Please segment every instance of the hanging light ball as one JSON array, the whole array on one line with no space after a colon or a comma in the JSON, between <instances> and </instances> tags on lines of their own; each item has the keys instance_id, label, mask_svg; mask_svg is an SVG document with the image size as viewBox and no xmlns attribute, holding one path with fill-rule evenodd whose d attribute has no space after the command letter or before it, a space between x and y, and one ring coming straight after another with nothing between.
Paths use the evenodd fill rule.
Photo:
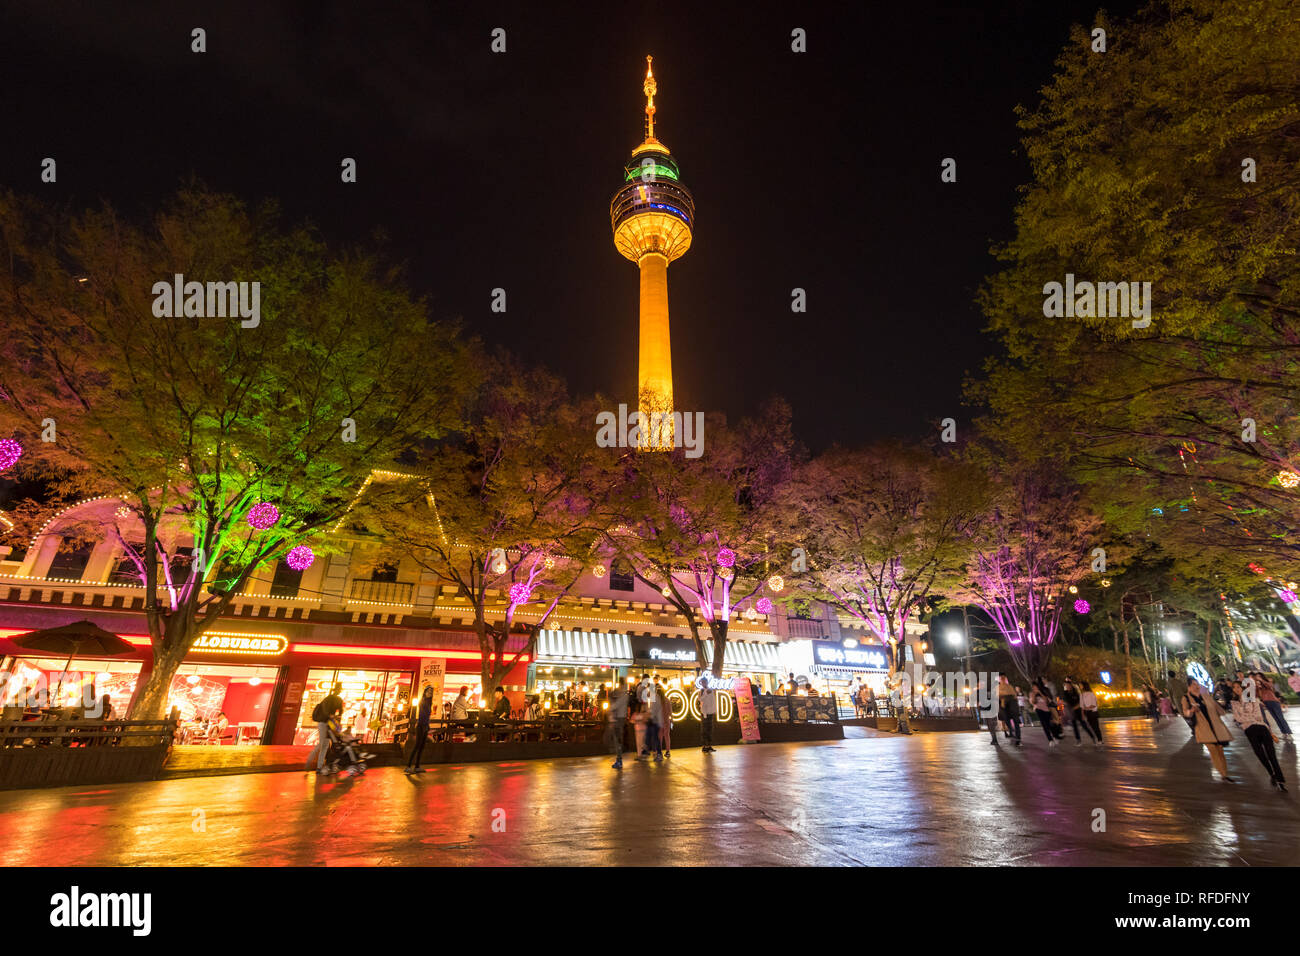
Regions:
<instances>
[{"instance_id":1,"label":"hanging light ball","mask_svg":"<svg viewBox=\"0 0 1300 956\"><path fill-rule=\"evenodd\" d=\"M125 506L121 506L115 510L115 516L123 519L131 517L131 511L129 507Z\"/></svg>"},{"instance_id":2,"label":"hanging light ball","mask_svg":"<svg viewBox=\"0 0 1300 956\"><path fill-rule=\"evenodd\" d=\"M555 568L555 560L552 556L547 556L544 560L544 567L549 570Z\"/></svg>"},{"instance_id":3,"label":"hanging light ball","mask_svg":"<svg viewBox=\"0 0 1300 956\"><path fill-rule=\"evenodd\" d=\"M23 452L23 448L21 444L15 440L11 439L0 440L0 471L6 470L16 464Z\"/></svg>"},{"instance_id":4,"label":"hanging light ball","mask_svg":"<svg viewBox=\"0 0 1300 956\"><path fill-rule=\"evenodd\" d=\"M771 600L765 597L762 597L755 603L755 607L758 613L766 615L771 613L774 606Z\"/></svg>"},{"instance_id":5,"label":"hanging light ball","mask_svg":"<svg viewBox=\"0 0 1300 956\"><path fill-rule=\"evenodd\" d=\"M719 566L725 568L729 568L733 566L735 562L736 556L734 551L728 548L721 548L717 554L716 559Z\"/></svg>"},{"instance_id":6,"label":"hanging light ball","mask_svg":"<svg viewBox=\"0 0 1300 956\"><path fill-rule=\"evenodd\" d=\"M1074 585L1070 585L1068 589L1070 594L1078 594L1078 587Z\"/></svg>"},{"instance_id":7,"label":"hanging light ball","mask_svg":"<svg viewBox=\"0 0 1300 956\"><path fill-rule=\"evenodd\" d=\"M307 569L314 562L315 556L311 548L305 545L299 545L290 550L287 554L285 559L286 563L291 569L299 571Z\"/></svg>"},{"instance_id":8,"label":"hanging light ball","mask_svg":"<svg viewBox=\"0 0 1300 956\"><path fill-rule=\"evenodd\" d=\"M725 580L731 580L734 573L729 567L721 567L718 573L721 578Z\"/></svg>"},{"instance_id":9,"label":"hanging light ball","mask_svg":"<svg viewBox=\"0 0 1300 956\"><path fill-rule=\"evenodd\" d=\"M1084 599L1079 599L1074 602L1074 610L1081 615L1089 613L1091 607L1088 601Z\"/></svg>"},{"instance_id":10,"label":"hanging light ball","mask_svg":"<svg viewBox=\"0 0 1300 956\"><path fill-rule=\"evenodd\" d=\"M661 589L661 593L664 597L668 598L672 598L672 590L666 586Z\"/></svg>"},{"instance_id":11,"label":"hanging light ball","mask_svg":"<svg viewBox=\"0 0 1300 956\"><path fill-rule=\"evenodd\" d=\"M598 579L603 578L606 573L606 569L603 565L597 564L592 571L593 575Z\"/></svg>"},{"instance_id":12,"label":"hanging light ball","mask_svg":"<svg viewBox=\"0 0 1300 956\"><path fill-rule=\"evenodd\" d=\"M1281 486L1285 488L1293 488L1300 484L1300 474L1289 471L1283 471L1278 473L1277 478Z\"/></svg>"},{"instance_id":13,"label":"hanging light ball","mask_svg":"<svg viewBox=\"0 0 1300 956\"><path fill-rule=\"evenodd\" d=\"M531 598L531 589L527 583L520 582L511 586L509 590L510 600L512 604L517 605L526 603Z\"/></svg>"},{"instance_id":14,"label":"hanging light ball","mask_svg":"<svg viewBox=\"0 0 1300 956\"><path fill-rule=\"evenodd\" d=\"M1100 583L1102 587L1109 588L1111 585L1111 581L1108 579L1102 579Z\"/></svg>"},{"instance_id":15,"label":"hanging light ball","mask_svg":"<svg viewBox=\"0 0 1300 956\"><path fill-rule=\"evenodd\" d=\"M781 576L773 574L767 581L767 585L770 590L775 593L778 593L783 590L785 582Z\"/></svg>"},{"instance_id":16,"label":"hanging light ball","mask_svg":"<svg viewBox=\"0 0 1300 956\"><path fill-rule=\"evenodd\" d=\"M258 530L265 530L270 528L278 522L280 515L278 509L272 504L268 502L259 502L250 509L246 520L251 527Z\"/></svg>"},{"instance_id":17,"label":"hanging light ball","mask_svg":"<svg viewBox=\"0 0 1300 956\"><path fill-rule=\"evenodd\" d=\"M1285 589L1279 592L1279 596L1285 604L1290 604L1295 603L1297 599L1297 596L1294 590L1289 589Z\"/></svg>"},{"instance_id":18,"label":"hanging light ball","mask_svg":"<svg viewBox=\"0 0 1300 956\"><path fill-rule=\"evenodd\" d=\"M759 615L756 609L751 607L745 611L745 617L748 621L753 622L757 620Z\"/></svg>"}]
</instances>

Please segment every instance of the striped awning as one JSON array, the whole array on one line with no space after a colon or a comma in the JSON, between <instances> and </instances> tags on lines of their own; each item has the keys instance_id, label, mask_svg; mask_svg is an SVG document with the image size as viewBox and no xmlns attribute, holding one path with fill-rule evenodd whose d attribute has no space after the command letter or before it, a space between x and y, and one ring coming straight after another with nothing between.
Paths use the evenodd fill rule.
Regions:
<instances>
[{"instance_id":1,"label":"striped awning","mask_svg":"<svg viewBox=\"0 0 1300 956\"><path fill-rule=\"evenodd\" d=\"M724 659L724 670L738 670L772 672L780 672L782 668L777 644L727 641ZM711 641L705 640L704 645L706 661L711 665L713 648Z\"/></svg>"},{"instance_id":2,"label":"striped awning","mask_svg":"<svg viewBox=\"0 0 1300 956\"><path fill-rule=\"evenodd\" d=\"M631 664L633 660L631 645L627 634L572 630L541 630L538 635L536 658L540 663L549 661L620 664Z\"/></svg>"}]
</instances>

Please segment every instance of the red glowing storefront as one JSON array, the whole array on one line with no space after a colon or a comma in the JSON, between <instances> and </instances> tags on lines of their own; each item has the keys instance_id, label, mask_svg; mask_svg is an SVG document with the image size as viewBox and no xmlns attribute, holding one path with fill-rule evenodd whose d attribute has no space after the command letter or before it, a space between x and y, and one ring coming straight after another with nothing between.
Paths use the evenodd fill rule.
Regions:
<instances>
[{"instance_id":1,"label":"red glowing storefront","mask_svg":"<svg viewBox=\"0 0 1300 956\"><path fill-rule=\"evenodd\" d=\"M183 742L194 743L303 745L315 742L311 711L335 683L341 686L345 725L372 743L391 742L395 725L406 716L413 678L426 659L445 660L444 701L448 703L467 685L472 699L480 699L480 656L473 633L450 631L423 633L400 628L342 628L354 642L329 642L304 636L300 641L284 631L249 629L240 631L220 629L207 632L195 645L173 679L170 703L180 711ZM111 658L77 658L64 670L66 659L20 648L9 640L28 629L0 628L0 705L17 706L38 692L53 706L71 705L107 694L117 715L124 714L150 668L148 636L121 631L120 636L135 647L135 654ZM505 679L515 705L520 704L528 662L526 655ZM219 736L210 726L223 714L227 726Z\"/></svg>"}]
</instances>

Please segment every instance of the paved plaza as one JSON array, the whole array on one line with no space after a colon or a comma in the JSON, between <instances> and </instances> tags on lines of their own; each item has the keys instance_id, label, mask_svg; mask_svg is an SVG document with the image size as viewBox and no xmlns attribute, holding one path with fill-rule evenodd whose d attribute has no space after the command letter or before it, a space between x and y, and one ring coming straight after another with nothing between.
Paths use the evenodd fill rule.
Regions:
<instances>
[{"instance_id":1,"label":"paved plaza","mask_svg":"<svg viewBox=\"0 0 1300 956\"><path fill-rule=\"evenodd\" d=\"M661 764L629 760L621 773L599 758L437 766L410 778L398 768L375 768L355 781L284 772L184 779L133 784L0 793L0 864L15 865L843 865L1283 865L1300 861L1300 812L1297 793L1275 793L1239 731L1228 753L1235 786L1213 778L1209 758L1181 723L1134 721L1107 722L1105 750L1067 743L1049 752L1038 728L1026 728L1024 747L991 747L987 733L920 734L902 737L849 728L852 738L837 742L724 747L712 755L682 750ZM1278 751L1289 780L1300 783L1296 748L1288 743ZM1105 832L1094 832L1097 808L1105 812Z\"/></svg>"}]
</instances>

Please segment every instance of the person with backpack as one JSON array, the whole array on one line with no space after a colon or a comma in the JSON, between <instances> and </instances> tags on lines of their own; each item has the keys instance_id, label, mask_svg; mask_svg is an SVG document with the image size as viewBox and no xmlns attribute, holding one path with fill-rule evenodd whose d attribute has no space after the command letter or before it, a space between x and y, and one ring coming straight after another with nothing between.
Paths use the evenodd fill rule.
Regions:
<instances>
[{"instance_id":1,"label":"person with backpack","mask_svg":"<svg viewBox=\"0 0 1300 956\"><path fill-rule=\"evenodd\" d=\"M330 734L329 723L342 715L344 704L338 693L342 686L336 683L332 687L330 692L314 709L312 717L317 726L317 774L321 776L328 775L330 771L327 766L327 759L330 743Z\"/></svg>"}]
</instances>

